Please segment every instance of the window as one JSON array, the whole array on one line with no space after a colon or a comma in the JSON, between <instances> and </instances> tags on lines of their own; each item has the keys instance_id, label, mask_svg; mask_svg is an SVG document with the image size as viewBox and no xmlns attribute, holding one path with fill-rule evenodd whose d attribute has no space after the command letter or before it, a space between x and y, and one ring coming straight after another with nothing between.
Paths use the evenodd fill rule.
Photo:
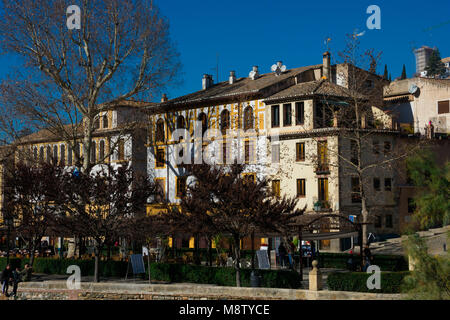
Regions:
<instances>
[{"instance_id":1,"label":"window","mask_svg":"<svg viewBox=\"0 0 450 320\"><path fill-rule=\"evenodd\" d=\"M301 161L305 161L305 143L303 142L299 143L296 143L296 160L297 162Z\"/></svg>"},{"instance_id":2,"label":"window","mask_svg":"<svg viewBox=\"0 0 450 320\"><path fill-rule=\"evenodd\" d=\"M297 197L304 197L306 195L305 182L307 180L303 179L297 179Z\"/></svg>"},{"instance_id":3,"label":"window","mask_svg":"<svg viewBox=\"0 0 450 320\"><path fill-rule=\"evenodd\" d=\"M164 142L165 138L164 124L164 120L163 119L159 119L157 122L156 127L156 142Z\"/></svg>"},{"instance_id":4,"label":"window","mask_svg":"<svg viewBox=\"0 0 450 320\"><path fill-rule=\"evenodd\" d=\"M42 162L44 161L44 147L40 147L39 157L39 161Z\"/></svg>"},{"instance_id":5,"label":"window","mask_svg":"<svg viewBox=\"0 0 450 320\"><path fill-rule=\"evenodd\" d=\"M99 150L99 160L100 162L104 162L105 154L105 144L104 140L102 140L100 141Z\"/></svg>"},{"instance_id":6,"label":"window","mask_svg":"<svg viewBox=\"0 0 450 320\"><path fill-rule=\"evenodd\" d=\"M253 141L245 141L245 156L244 160L247 164L251 162L253 162L254 158L254 146Z\"/></svg>"},{"instance_id":7,"label":"window","mask_svg":"<svg viewBox=\"0 0 450 320\"><path fill-rule=\"evenodd\" d=\"M351 140L351 161L354 165L358 166L359 165L358 156L357 142L353 140Z\"/></svg>"},{"instance_id":8,"label":"window","mask_svg":"<svg viewBox=\"0 0 450 320\"><path fill-rule=\"evenodd\" d=\"M226 109L222 111L220 117L220 126L222 134L224 135L226 134L226 130L230 129L230 112Z\"/></svg>"},{"instance_id":9,"label":"window","mask_svg":"<svg viewBox=\"0 0 450 320\"><path fill-rule=\"evenodd\" d=\"M97 155L96 152L96 143L97 142L93 141L91 147L91 158L90 160L92 164L95 164L97 162L96 155ZM122 158L121 160L123 160Z\"/></svg>"},{"instance_id":10,"label":"window","mask_svg":"<svg viewBox=\"0 0 450 320\"><path fill-rule=\"evenodd\" d=\"M125 143L124 139L120 139L118 143L118 159L119 161L123 161L125 158Z\"/></svg>"},{"instance_id":11,"label":"window","mask_svg":"<svg viewBox=\"0 0 450 320\"><path fill-rule=\"evenodd\" d=\"M37 147L34 147L33 156L34 160L37 161L38 157L38 152Z\"/></svg>"},{"instance_id":12,"label":"window","mask_svg":"<svg viewBox=\"0 0 450 320\"><path fill-rule=\"evenodd\" d=\"M279 127L280 123L279 106L280 105L273 105L271 109L271 115L272 127Z\"/></svg>"},{"instance_id":13,"label":"window","mask_svg":"<svg viewBox=\"0 0 450 320\"><path fill-rule=\"evenodd\" d=\"M351 195L352 203L360 203L361 201L360 187L359 182L359 178L357 177L352 177L351 180L351 188L352 192Z\"/></svg>"},{"instance_id":14,"label":"window","mask_svg":"<svg viewBox=\"0 0 450 320\"><path fill-rule=\"evenodd\" d=\"M328 172L329 168L328 167L327 146L327 141L318 141L317 145L318 151L318 162L317 171L320 172Z\"/></svg>"},{"instance_id":15,"label":"window","mask_svg":"<svg viewBox=\"0 0 450 320\"><path fill-rule=\"evenodd\" d=\"M328 201L328 179L326 178L319 178L318 181L319 200L320 201Z\"/></svg>"},{"instance_id":16,"label":"window","mask_svg":"<svg viewBox=\"0 0 450 320\"><path fill-rule=\"evenodd\" d=\"M296 125L303 125L304 123L304 102L296 102L295 106L296 106L295 112L296 114Z\"/></svg>"},{"instance_id":17,"label":"window","mask_svg":"<svg viewBox=\"0 0 450 320\"><path fill-rule=\"evenodd\" d=\"M384 153L385 155L389 153L391 150L391 143L389 141L385 141L384 144Z\"/></svg>"},{"instance_id":18,"label":"window","mask_svg":"<svg viewBox=\"0 0 450 320\"><path fill-rule=\"evenodd\" d=\"M379 154L380 149L379 148L379 141L375 140L373 140L373 153L375 154Z\"/></svg>"},{"instance_id":19,"label":"window","mask_svg":"<svg viewBox=\"0 0 450 320\"><path fill-rule=\"evenodd\" d=\"M47 146L46 151L46 160L49 164L50 163L52 155L51 154L51 147L49 146Z\"/></svg>"},{"instance_id":20,"label":"window","mask_svg":"<svg viewBox=\"0 0 450 320\"><path fill-rule=\"evenodd\" d=\"M94 119L94 129L96 129L96 130L100 128L100 121L99 117L96 117L95 121Z\"/></svg>"},{"instance_id":21,"label":"window","mask_svg":"<svg viewBox=\"0 0 450 320\"><path fill-rule=\"evenodd\" d=\"M255 183L256 180L255 175L254 173L246 173L248 174L244 174L244 182L246 183L250 182L251 183Z\"/></svg>"},{"instance_id":22,"label":"window","mask_svg":"<svg viewBox=\"0 0 450 320\"><path fill-rule=\"evenodd\" d=\"M181 115L177 117L177 129L185 129L186 125L185 127L185 120L184 116Z\"/></svg>"},{"instance_id":23,"label":"window","mask_svg":"<svg viewBox=\"0 0 450 320\"><path fill-rule=\"evenodd\" d=\"M439 101L438 104L438 114L443 114L448 113L450 112L449 101L449 100L445 101Z\"/></svg>"},{"instance_id":24,"label":"window","mask_svg":"<svg viewBox=\"0 0 450 320\"><path fill-rule=\"evenodd\" d=\"M390 178L385 178L385 191L391 191L392 189L392 179Z\"/></svg>"},{"instance_id":25,"label":"window","mask_svg":"<svg viewBox=\"0 0 450 320\"><path fill-rule=\"evenodd\" d=\"M274 145L272 145L272 163L279 163L280 161L280 145L278 144Z\"/></svg>"},{"instance_id":26,"label":"window","mask_svg":"<svg viewBox=\"0 0 450 320\"><path fill-rule=\"evenodd\" d=\"M107 115L105 115L102 117L103 127L105 129L107 129L109 124L108 123L108 119Z\"/></svg>"},{"instance_id":27,"label":"window","mask_svg":"<svg viewBox=\"0 0 450 320\"><path fill-rule=\"evenodd\" d=\"M176 186L176 195L178 198L182 198L186 193L186 177L177 177Z\"/></svg>"},{"instance_id":28,"label":"window","mask_svg":"<svg viewBox=\"0 0 450 320\"><path fill-rule=\"evenodd\" d=\"M365 83L365 87L368 88L373 88L374 86L374 82L371 80L366 80Z\"/></svg>"},{"instance_id":29,"label":"window","mask_svg":"<svg viewBox=\"0 0 450 320\"><path fill-rule=\"evenodd\" d=\"M63 143L60 147L60 163L61 165L65 165L65 146Z\"/></svg>"},{"instance_id":30,"label":"window","mask_svg":"<svg viewBox=\"0 0 450 320\"><path fill-rule=\"evenodd\" d=\"M226 141L222 143L222 160L224 164L228 163L227 161L229 160L229 156L227 147L227 143Z\"/></svg>"},{"instance_id":31,"label":"window","mask_svg":"<svg viewBox=\"0 0 450 320\"><path fill-rule=\"evenodd\" d=\"M380 179L378 178L374 178L373 181L373 186L375 191L380 191Z\"/></svg>"},{"instance_id":32,"label":"window","mask_svg":"<svg viewBox=\"0 0 450 320\"><path fill-rule=\"evenodd\" d=\"M415 212L416 208L416 206L413 198L409 198L407 199L408 201L408 213L410 213L411 214Z\"/></svg>"},{"instance_id":33,"label":"window","mask_svg":"<svg viewBox=\"0 0 450 320\"><path fill-rule=\"evenodd\" d=\"M162 202L165 198L165 179L163 178L157 178L155 179L156 191L156 199L154 199L158 202Z\"/></svg>"},{"instance_id":34,"label":"window","mask_svg":"<svg viewBox=\"0 0 450 320\"><path fill-rule=\"evenodd\" d=\"M157 148L156 157L156 168L163 168L165 165L165 149L163 148Z\"/></svg>"},{"instance_id":35,"label":"window","mask_svg":"<svg viewBox=\"0 0 450 320\"><path fill-rule=\"evenodd\" d=\"M382 220L381 216L376 216L375 219L376 217L375 226L377 228L381 228L382 226Z\"/></svg>"},{"instance_id":36,"label":"window","mask_svg":"<svg viewBox=\"0 0 450 320\"><path fill-rule=\"evenodd\" d=\"M72 166L73 162L73 152L71 148L69 146L68 148L68 165L71 166Z\"/></svg>"},{"instance_id":37,"label":"window","mask_svg":"<svg viewBox=\"0 0 450 320\"><path fill-rule=\"evenodd\" d=\"M284 104L283 107L283 126L291 126L292 122L292 109L291 104Z\"/></svg>"},{"instance_id":38,"label":"window","mask_svg":"<svg viewBox=\"0 0 450 320\"><path fill-rule=\"evenodd\" d=\"M254 119L253 108L249 106L244 110L244 131L246 131L253 128L254 126Z\"/></svg>"},{"instance_id":39,"label":"window","mask_svg":"<svg viewBox=\"0 0 450 320\"><path fill-rule=\"evenodd\" d=\"M393 227L393 223L392 216L393 215L387 214L385 218L386 220L386 228L391 228Z\"/></svg>"},{"instance_id":40,"label":"window","mask_svg":"<svg viewBox=\"0 0 450 320\"><path fill-rule=\"evenodd\" d=\"M55 144L55 146L53 146L53 159L51 159L55 162L53 163L57 163L58 159L58 148Z\"/></svg>"},{"instance_id":41,"label":"window","mask_svg":"<svg viewBox=\"0 0 450 320\"><path fill-rule=\"evenodd\" d=\"M274 196L276 197L280 197L280 180L272 180L272 191Z\"/></svg>"},{"instance_id":42,"label":"window","mask_svg":"<svg viewBox=\"0 0 450 320\"><path fill-rule=\"evenodd\" d=\"M80 143L77 143L75 147L75 162L80 162L81 160L81 149L82 147Z\"/></svg>"},{"instance_id":43,"label":"window","mask_svg":"<svg viewBox=\"0 0 450 320\"><path fill-rule=\"evenodd\" d=\"M204 135L204 134L208 128L208 123L206 114L202 112L203 113L200 113L198 120L201 121L202 127L202 135Z\"/></svg>"}]
</instances>

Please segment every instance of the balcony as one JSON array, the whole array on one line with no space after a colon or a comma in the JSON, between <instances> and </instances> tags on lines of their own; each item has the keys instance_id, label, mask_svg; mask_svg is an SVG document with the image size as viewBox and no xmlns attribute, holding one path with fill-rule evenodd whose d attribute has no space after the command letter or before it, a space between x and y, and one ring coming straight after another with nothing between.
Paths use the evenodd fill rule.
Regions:
<instances>
[{"instance_id":1,"label":"balcony","mask_svg":"<svg viewBox=\"0 0 450 320\"><path fill-rule=\"evenodd\" d=\"M330 212L332 211L331 204L329 201L323 200L319 200L314 203L314 211L319 212Z\"/></svg>"},{"instance_id":2,"label":"balcony","mask_svg":"<svg viewBox=\"0 0 450 320\"><path fill-rule=\"evenodd\" d=\"M329 168L329 164L327 163L320 163L316 165L315 169L315 173L319 175L320 174L329 174L330 172Z\"/></svg>"}]
</instances>

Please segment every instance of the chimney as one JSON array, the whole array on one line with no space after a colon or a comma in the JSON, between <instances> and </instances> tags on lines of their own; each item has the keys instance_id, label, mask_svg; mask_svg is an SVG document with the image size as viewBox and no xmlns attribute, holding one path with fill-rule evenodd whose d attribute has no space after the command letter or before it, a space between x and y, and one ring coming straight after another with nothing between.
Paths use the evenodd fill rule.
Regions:
<instances>
[{"instance_id":1,"label":"chimney","mask_svg":"<svg viewBox=\"0 0 450 320\"><path fill-rule=\"evenodd\" d=\"M330 54L328 51L323 54L323 62L322 75L322 79L326 79L330 81L331 79L331 71L330 58Z\"/></svg>"},{"instance_id":2,"label":"chimney","mask_svg":"<svg viewBox=\"0 0 450 320\"><path fill-rule=\"evenodd\" d=\"M234 84L236 81L235 71L230 71L229 82L229 84Z\"/></svg>"},{"instance_id":3,"label":"chimney","mask_svg":"<svg viewBox=\"0 0 450 320\"><path fill-rule=\"evenodd\" d=\"M278 61L277 64L277 66L281 69L283 65L282 61Z\"/></svg>"},{"instance_id":4,"label":"chimney","mask_svg":"<svg viewBox=\"0 0 450 320\"><path fill-rule=\"evenodd\" d=\"M205 90L209 88L213 85L213 82L212 75L204 74L202 80L202 89Z\"/></svg>"},{"instance_id":5,"label":"chimney","mask_svg":"<svg viewBox=\"0 0 450 320\"><path fill-rule=\"evenodd\" d=\"M167 102L168 100L168 98L166 94L165 93L162 95L161 102Z\"/></svg>"},{"instance_id":6,"label":"chimney","mask_svg":"<svg viewBox=\"0 0 450 320\"><path fill-rule=\"evenodd\" d=\"M253 68L249 75L249 77L253 80L257 79L259 76L258 66L253 66Z\"/></svg>"}]
</instances>

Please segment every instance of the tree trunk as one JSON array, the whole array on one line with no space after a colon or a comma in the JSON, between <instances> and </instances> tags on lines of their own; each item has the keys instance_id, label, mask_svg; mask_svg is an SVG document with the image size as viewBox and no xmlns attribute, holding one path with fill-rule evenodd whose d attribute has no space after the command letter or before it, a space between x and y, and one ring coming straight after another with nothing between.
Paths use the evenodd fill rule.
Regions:
<instances>
[{"instance_id":1,"label":"tree trunk","mask_svg":"<svg viewBox=\"0 0 450 320\"><path fill-rule=\"evenodd\" d=\"M212 265L212 242L211 237L209 237L207 238L208 244L208 261L210 268Z\"/></svg>"},{"instance_id":2,"label":"tree trunk","mask_svg":"<svg viewBox=\"0 0 450 320\"><path fill-rule=\"evenodd\" d=\"M94 272L94 282L98 283L99 281L100 283L99 272L99 264L101 248L97 243L94 248L95 259Z\"/></svg>"},{"instance_id":3,"label":"tree trunk","mask_svg":"<svg viewBox=\"0 0 450 320\"><path fill-rule=\"evenodd\" d=\"M83 162L83 170L86 171L90 168L91 163L90 155L92 140L92 120L89 116L84 118L84 134L82 148L83 146L83 156L82 154Z\"/></svg>"},{"instance_id":4,"label":"tree trunk","mask_svg":"<svg viewBox=\"0 0 450 320\"><path fill-rule=\"evenodd\" d=\"M201 262L199 254L199 239L198 235L195 235L194 238L194 264L197 265L201 265Z\"/></svg>"},{"instance_id":5,"label":"tree trunk","mask_svg":"<svg viewBox=\"0 0 450 320\"><path fill-rule=\"evenodd\" d=\"M30 253L30 257L29 264L32 268L34 261L34 253L36 249L37 245L37 242L35 240L31 240Z\"/></svg>"},{"instance_id":6,"label":"tree trunk","mask_svg":"<svg viewBox=\"0 0 450 320\"><path fill-rule=\"evenodd\" d=\"M240 274L240 237L238 236L234 236L234 245L235 261L236 279L236 285L237 287L241 287Z\"/></svg>"},{"instance_id":7,"label":"tree trunk","mask_svg":"<svg viewBox=\"0 0 450 320\"><path fill-rule=\"evenodd\" d=\"M252 252L251 265L252 270L256 269L255 268L255 255L254 240L254 236L255 238L254 231L251 235L251 248Z\"/></svg>"}]
</instances>

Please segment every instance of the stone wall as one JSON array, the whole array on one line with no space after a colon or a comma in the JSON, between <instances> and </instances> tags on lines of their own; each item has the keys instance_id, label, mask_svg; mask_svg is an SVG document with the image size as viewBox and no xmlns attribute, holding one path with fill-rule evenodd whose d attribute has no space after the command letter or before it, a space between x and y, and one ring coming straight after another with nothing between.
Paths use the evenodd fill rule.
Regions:
<instances>
[{"instance_id":1,"label":"stone wall","mask_svg":"<svg viewBox=\"0 0 450 320\"><path fill-rule=\"evenodd\" d=\"M20 283L17 298L21 300L193 300L237 300L241 299L248 300L359 300L397 300L403 297L399 294L384 294L335 291L315 291L290 289L222 287L210 285L171 284L167 285L154 284L112 283L81 283L81 290L68 290L65 281L47 281L45 282L38 282Z\"/></svg>"}]
</instances>

